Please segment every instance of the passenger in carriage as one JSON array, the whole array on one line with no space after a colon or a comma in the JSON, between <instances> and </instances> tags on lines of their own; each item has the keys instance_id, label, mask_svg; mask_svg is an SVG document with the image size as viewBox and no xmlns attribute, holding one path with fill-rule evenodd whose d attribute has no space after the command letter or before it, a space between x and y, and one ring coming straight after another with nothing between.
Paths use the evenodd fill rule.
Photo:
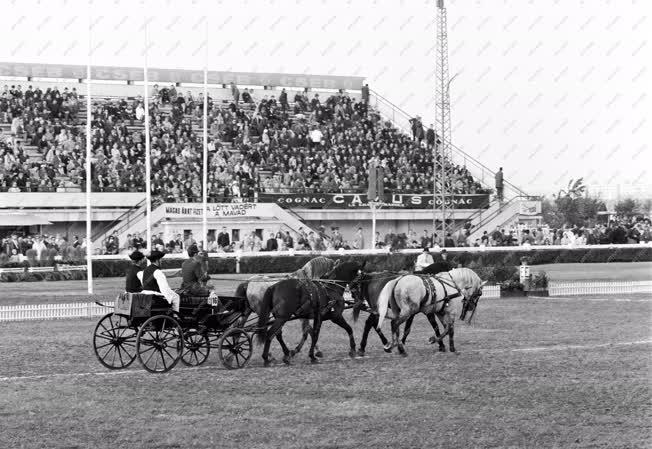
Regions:
<instances>
[{"instance_id":1,"label":"passenger in carriage","mask_svg":"<svg viewBox=\"0 0 652 449\"><path fill-rule=\"evenodd\" d=\"M182 279L181 290L184 294L191 296L204 296L208 297L210 294L210 289L205 283L210 279L203 265L203 255L199 252L197 244L192 244L187 250L189 259L183 262L181 270Z\"/></svg>"},{"instance_id":2,"label":"passenger in carriage","mask_svg":"<svg viewBox=\"0 0 652 449\"><path fill-rule=\"evenodd\" d=\"M145 257L143 253L137 250L128 255L132 262L126 271L125 284L125 291L129 293L138 293L142 291L142 285L141 281L137 275L143 270L144 261Z\"/></svg>"},{"instance_id":3,"label":"passenger in carriage","mask_svg":"<svg viewBox=\"0 0 652 449\"><path fill-rule=\"evenodd\" d=\"M148 257L150 264L144 270L137 273L138 279L141 281L143 290L140 293L145 294L163 296L172 307L173 311L179 312L180 299L179 295L170 288L165 275L160 268L160 260L164 257L165 253L158 250L153 250Z\"/></svg>"}]
</instances>

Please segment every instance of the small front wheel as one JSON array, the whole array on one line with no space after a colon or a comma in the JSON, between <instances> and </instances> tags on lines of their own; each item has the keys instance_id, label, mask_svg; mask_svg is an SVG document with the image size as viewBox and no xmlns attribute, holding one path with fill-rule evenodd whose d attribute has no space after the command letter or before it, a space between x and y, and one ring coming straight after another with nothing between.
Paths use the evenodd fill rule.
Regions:
<instances>
[{"instance_id":1,"label":"small front wheel","mask_svg":"<svg viewBox=\"0 0 652 449\"><path fill-rule=\"evenodd\" d=\"M181 357L184 345L183 332L180 325L173 317L166 315L156 315L146 320L140 328L137 335L136 348L139 360L145 369L153 373L164 373L170 370L177 364Z\"/></svg>"},{"instance_id":2,"label":"small front wheel","mask_svg":"<svg viewBox=\"0 0 652 449\"><path fill-rule=\"evenodd\" d=\"M219 357L223 364L228 369L238 369L243 368L247 365L251 358L252 352L252 340L250 335L244 330L240 328L230 328L222 335L218 343L218 351Z\"/></svg>"},{"instance_id":3,"label":"small front wheel","mask_svg":"<svg viewBox=\"0 0 652 449\"><path fill-rule=\"evenodd\" d=\"M204 363L208 358L210 351L210 342L208 336L200 333L195 330L191 330L184 333L184 347L181 362L188 366L198 366Z\"/></svg>"}]
</instances>

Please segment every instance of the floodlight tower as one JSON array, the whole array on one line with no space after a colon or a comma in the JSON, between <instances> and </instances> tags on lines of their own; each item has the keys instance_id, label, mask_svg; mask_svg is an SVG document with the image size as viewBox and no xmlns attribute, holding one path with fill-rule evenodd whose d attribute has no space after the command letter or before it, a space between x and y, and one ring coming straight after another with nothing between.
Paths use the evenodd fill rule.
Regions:
<instances>
[{"instance_id":1,"label":"floodlight tower","mask_svg":"<svg viewBox=\"0 0 652 449\"><path fill-rule=\"evenodd\" d=\"M435 129L440 141L435 143L434 154L434 174L435 180L433 214L439 209L442 224L440 229L442 242L448 232L453 232L454 206L452 203L453 197L451 179L452 170L451 131L450 90L450 84L452 80L449 76L447 24L447 14L444 0L437 0L437 13L436 78L436 101Z\"/></svg>"}]
</instances>

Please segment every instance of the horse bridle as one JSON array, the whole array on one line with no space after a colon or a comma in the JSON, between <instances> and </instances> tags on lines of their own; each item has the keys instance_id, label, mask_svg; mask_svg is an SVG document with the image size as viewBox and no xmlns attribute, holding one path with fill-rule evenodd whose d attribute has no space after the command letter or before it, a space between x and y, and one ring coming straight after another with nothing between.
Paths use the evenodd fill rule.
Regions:
<instances>
[{"instance_id":1,"label":"horse bridle","mask_svg":"<svg viewBox=\"0 0 652 449\"><path fill-rule=\"evenodd\" d=\"M443 299L447 305L449 300L454 298L458 296L462 296L462 309L460 315L460 320L464 320L466 314L470 308L469 306L472 305L473 306L471 310L474 311L481 295L481 289L468 298L462 293L462 289L459 287L450 273L451 272L445 272L450 278L452 285L447 282L448 281L439 277L443 272L434 276L443 286L445 295ZM446 286L454 288L457 292L456 294L452 295L447 294Z\"/></svg>"}]
</instances>

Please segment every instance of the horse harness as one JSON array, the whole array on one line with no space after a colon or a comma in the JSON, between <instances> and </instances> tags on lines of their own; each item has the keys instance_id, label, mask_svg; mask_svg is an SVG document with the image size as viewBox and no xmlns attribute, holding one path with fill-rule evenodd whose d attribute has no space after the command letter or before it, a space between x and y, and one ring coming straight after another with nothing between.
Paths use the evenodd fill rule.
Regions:
<instances>
[{"instance_id":1,"label":"horse harness","mask_svg":"<svg viewBox=\"0 0 652 449\"><path fill-rule=\"evenodd\" d=\"M423 301L425 303L430 299L435 305L441 302L444 303L441 309L445 309L449 304L450 300L462 295L461 291L453 281L452 285L447 281L439 277L432 278L432 276L424 275L416 275L421 278L421 279L424 284L426 295ZM444 297L437 300L435 291L434 278L441 284L444 291ZM457 291L452 294L448 294L447 286Z\"/></svg>"},{"instance_id":2,"label":"horse harness","mask_svg":"<svg viewBox=\"0 0 652 449\"><path fill-rule=\"evenodd\" d=\"M304 310L305 305L310 305L315 309L320 311L320 314L324 314L330 311L334 307L338 300L338 297L333 298L329 293L329 287L322 282L317 282L313 279L299 279L300 284L309 294L310 299L308 303L301 306L294 315L298 317ZM322 294L329 300L323 308L319 308L319 295Z\"/></svg>"}]
</instances>

